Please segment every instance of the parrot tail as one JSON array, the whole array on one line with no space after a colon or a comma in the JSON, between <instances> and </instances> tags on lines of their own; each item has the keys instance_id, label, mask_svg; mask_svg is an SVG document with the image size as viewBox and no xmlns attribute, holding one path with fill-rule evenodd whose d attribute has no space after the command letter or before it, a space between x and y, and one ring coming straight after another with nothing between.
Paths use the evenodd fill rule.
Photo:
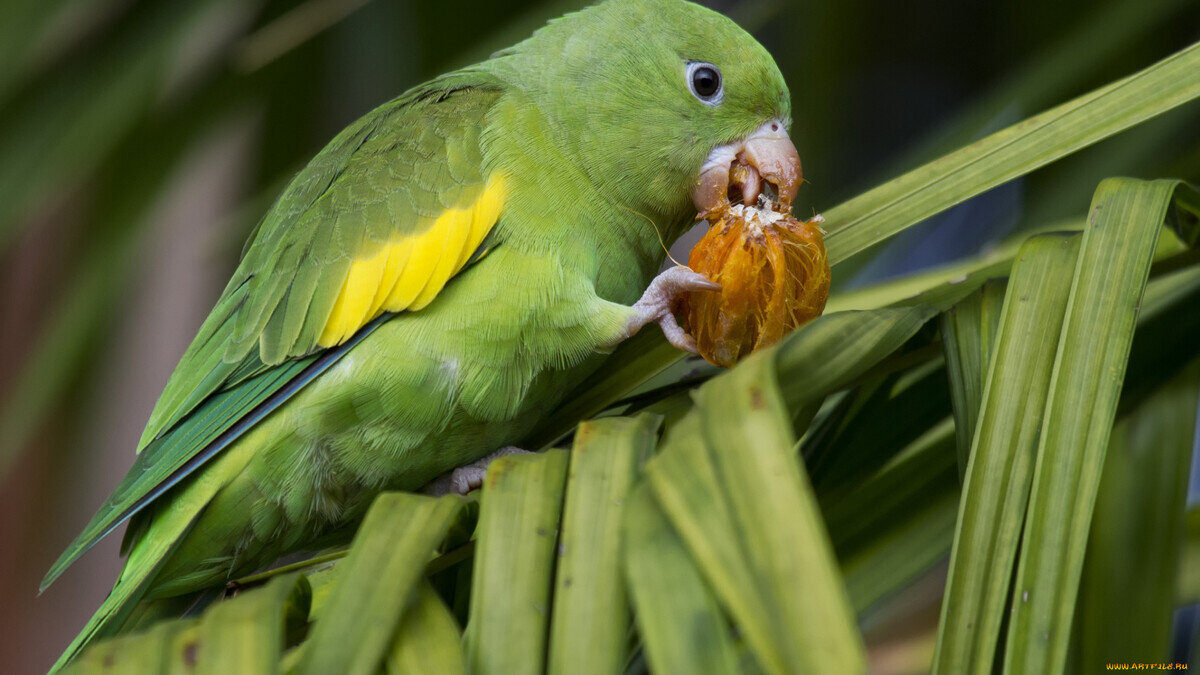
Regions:
<instances>
[{"instance_id":1,"label":"parrot tail","mask_svg":"<svg viewBox=\"0 0 1200 675\"><path fill-rule=\"evenodd\" d=\"M145 625L145 621L138 619L149 610L153 614L156 610L141 601L154 586L156 574L192 529L203 509L166 508L154 513L151 521L135 542L131 542L128 558L112 590L95 613L50 669L50 675L58 673L94 641L117 635L128 626Z\"/></svg>"}]
</instances>

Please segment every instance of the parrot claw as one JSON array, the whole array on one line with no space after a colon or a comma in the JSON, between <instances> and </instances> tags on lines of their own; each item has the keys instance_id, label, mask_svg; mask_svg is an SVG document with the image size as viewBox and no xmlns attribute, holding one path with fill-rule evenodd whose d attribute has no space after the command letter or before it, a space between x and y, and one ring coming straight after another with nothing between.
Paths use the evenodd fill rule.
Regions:
<instances>
[{"instance_id":1,"label":"parrot claw","mask_svg":"<svg viewBox=\"0 0 1200 675\"><path fill-rule=\"evenodd\" d=\"M512 446L506 446L474 462L456 468L438 477L423 487L421 492L434 497L450 494L465 495L469 492L482 486L487 469L491 462L500 457L515 454L530 454L530 451Z\"/></svg>"},{"instance_id":2,"label":"parrot claw","mask_svg":"<svg viewBox=\"0 0 1200 675\"><path fill-rule=\"evenodd\" d=\"M651 283L642 296L631 308L636 312L627 325L622 339L633 335L644 326L650 323L657 323L661 328L665 337L672 346L691 353L697 353L697 346L694 338L686 333L678 323L673 313L685 293L693 291L711 291L720 290L720 286L705 276L696 272L685 266L678 265L660 273Z\"/></svg>"}]
</instances>

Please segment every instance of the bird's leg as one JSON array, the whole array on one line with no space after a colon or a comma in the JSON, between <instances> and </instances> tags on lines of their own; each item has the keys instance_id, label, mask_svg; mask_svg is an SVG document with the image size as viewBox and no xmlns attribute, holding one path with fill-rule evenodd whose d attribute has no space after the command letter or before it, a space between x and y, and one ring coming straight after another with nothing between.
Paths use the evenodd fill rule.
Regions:
<instances>
[{"instance_id":1,"label":"bird's leg","mask_svg":"<svg viewBox=\"0 0 1200 675\"><path fill-rule=\"evenodd\" d=\"M472 490L481 487L489 464L494 460L501 457L514 454L531 454L531 452L514 446L506 446L474 462L456 468L440 476L424 486L421 491L425 494L433 496L441 496L447 494L465 495Z\"/></svg>"},{"instance_id":2,"label":"bird's leg","mask_svg":"<svg viewBox=\"0 0 1200 675\"><path fill-rule=\"evenodd\" d=\"M685 266L678 265L664 271L654 278L642 296L632 307L634 313L626 325L624 331L613 344L603 346L607 349L635 334L644 326L650 323L658 323L669 343L677 348L693 353L697 352L695 340L680 327L673 313L685 293L700 290L711 291L720 290L720 286L709 279Z\"/></svg>"}]
</instances>

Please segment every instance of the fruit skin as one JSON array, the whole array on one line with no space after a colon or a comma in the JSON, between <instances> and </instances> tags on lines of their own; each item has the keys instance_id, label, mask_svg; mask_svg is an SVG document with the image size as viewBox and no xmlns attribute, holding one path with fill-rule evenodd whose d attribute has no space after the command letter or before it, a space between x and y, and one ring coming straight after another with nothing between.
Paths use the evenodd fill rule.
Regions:
<instances>
[{"instance_id":1,"label":"fruit skin","mask_svg":"<svg viewBox=\"0 0 1200 675\"><path fill-rule=\"evenodd\" d=\"M714 224L693 249L689 258L689 267L721 285L721 291L694 292L685 296L681 313L684 328L695 338L700 354L713 365L730 367L743 357L761 348L774 344L785 334L820 315L825 307L830 285L830 270L819 218L803 222L775 210L779 206L771 204L765 209L735 205L709 217Z\"/></svg>"}]
</instances>

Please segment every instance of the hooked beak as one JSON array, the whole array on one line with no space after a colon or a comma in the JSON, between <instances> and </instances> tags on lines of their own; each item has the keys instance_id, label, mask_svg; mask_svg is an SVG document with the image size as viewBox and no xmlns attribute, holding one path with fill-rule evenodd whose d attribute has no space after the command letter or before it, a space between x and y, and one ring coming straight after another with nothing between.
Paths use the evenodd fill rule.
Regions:
<instances>
[{"instance_id":1,"label":"hooked beak","mask_svg":"<svg viewBox=\"0 0 1200 675\"><path fill-rule=\"evenodd\" d=\"M803 179L799 154L787 134L783 124L775 119L764 124L743 140L714 148L706 160L692 191L692 198L701 219L713 212L729 207L732 188L736 188L738 199L747 206L756 206L764 190L764 181L774 188L779 205L789 210Z\"/></svg>"}]
</instances>

